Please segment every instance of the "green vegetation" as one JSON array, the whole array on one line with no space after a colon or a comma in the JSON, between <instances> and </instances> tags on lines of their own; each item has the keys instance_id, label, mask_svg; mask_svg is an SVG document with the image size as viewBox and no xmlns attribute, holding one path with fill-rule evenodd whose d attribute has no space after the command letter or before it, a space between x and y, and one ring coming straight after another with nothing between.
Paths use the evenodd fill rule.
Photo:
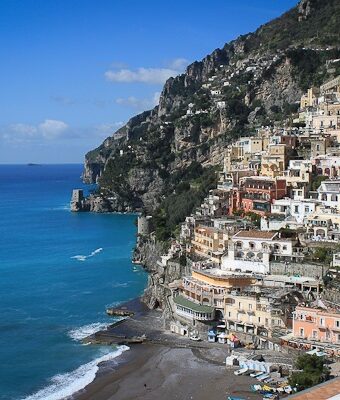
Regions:
<instances>
[{"instance_id":1,"label":"green vegetation","mask_svg":"<svg viewBox=\"0 0 340 400\"><path fill-rule=\"evenodd\" d=\"M293 373L289 379L289 383L292 387L297 388L298 391L303 390L318 384L330 378L328 369L324 365L324 361L323 357L319 357L315 355L304 354L304 355L299 356L295 364L296 368L301 371Z\"/></svg>"},{"instance_id":2,"label":"green vegetation","mask_svg":"<svg viewBox=\"0 0 340 400\"><path fill-rule=\"evenodd\" d=\"M174 189L171 194L165 197L159 208L154 212L154 222L157 239L163 241L174 235L179 223L184 221L185 217L191 214L194 208L200 205L204 197L208 194L209 190L216 187L217 181L217 177L215 168L208 168L204 169L199 163L193 162L187 170L183 170L178 172L171 177L174 185Z\"/></svg>"},{"instance_id":3,"label":"green vegetation","mask_svg":"<svg viewBox=\"0 0 340 400\"><path fill-rule=\"evenodd\" d=\"M329 178L326 176L320 175L318 176L313 176L312 178L311 189L312 191L316 191L319 187L323 181L327 180Z\"/></svg>"},{"instance_id":4,"label":"green vegetation","mask_svg":"<svg viewBox=\"0 0 340 400\"><path fill-rule=\"evenodd\" d=\"M325 264L329 264L331 262L332 258L332 254L329 249L322 247L318 247L316 248L315 248L313 253L312 258L314 261L320 262Z\"/></svg>"},{"instance_id":5,"label":"green vegetation","mask_svg":"<svg viewBox=\"0 0 340 400\"><path fill-rule=\"evenodd\" d=\"M281 49L285 49L294 44L303 46L309 43L314 46L321 45L330 46L334 45L337 46L340 41L339 21L340 19L340 6L338 0L313 0L315 8L307 19L298 22L298 13L296 7L287 12L281 17L262 26L253 35L248 35L245 39L245 51L249 53L254 50Z\"/></svg>"}]
</instances>

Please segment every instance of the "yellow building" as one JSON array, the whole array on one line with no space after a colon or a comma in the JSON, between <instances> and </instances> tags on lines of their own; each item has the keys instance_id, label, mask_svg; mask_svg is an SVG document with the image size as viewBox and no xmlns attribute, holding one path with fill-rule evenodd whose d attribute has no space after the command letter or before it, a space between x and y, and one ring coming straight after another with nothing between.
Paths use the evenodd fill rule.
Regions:
<instances>
[{"instance_id":1,"label":"yellow building","mask_svg":"<svg viewBox=\"0 0 340 400\"><path fill-rule=\"evenodd\" d=\"M313 87L309 89L308 89L307 93L303 94L301 97L300 104L300 108L303 109L309 107L315 107L317 104L317 99L320 94L320 92L319 88Z\"/></svg>"},{"instance_id":2,"label":"yellow building","mask_svg":"<svg viewBox=\"0 0 340 400\"><path fill-rule=\"evenodd\" d=\"M270 144L267 153L262 156L261 169L261 175L268 176L274 178L282 175L283 171L285 171L286 167L287 160L286 153L286 144Z\"/></svg>"},{"instance_id":3,"label":"yellow building","mask_svg":"<svg viewBox=\"0 0 340 400\"><path fill-rule=\"evenodd\" d=\"M228 233L222 231L216 228L209 227L203 226L197 226L194 231L194 238L192 241L192 249L193 253L200 257L209 258L215 263L220 264L221 258L223 254L227 247L229 237Z\"/></svg>"},{"instance_id":4,"label":"yellow building","mask_svg":"<svg viewBox=\"0 0 340 400\"><path fill-rule=\"evenodd\" d=\"M187 299L193 302L201 305L214 307L217 319L222 320L224 317L225 302L224 300L226 295L232 290L239 290L253 285L257 283L257 279L253 275L236 273L226 273L218 269L212 268L214 269L198 270L193 270L192 275L183 278L181 289L181 294Z\"/></svg>"},{"instance_id":5,"label":"yellow building","mask_svg":"<svg viewBox=\"0 0 340 400\"><path fill-rule=\"evenodd\" d=\"M226 328L230 331L239 332L267 337L271 337L273 329L279 328L283 329L287 327L287 316L283 308L273 305L273 298L269 295L260 294L253 291L244 291L240 292L230 293L225 297L225 308L224 315L226 323Z\"/></svg>"}]
</instances>

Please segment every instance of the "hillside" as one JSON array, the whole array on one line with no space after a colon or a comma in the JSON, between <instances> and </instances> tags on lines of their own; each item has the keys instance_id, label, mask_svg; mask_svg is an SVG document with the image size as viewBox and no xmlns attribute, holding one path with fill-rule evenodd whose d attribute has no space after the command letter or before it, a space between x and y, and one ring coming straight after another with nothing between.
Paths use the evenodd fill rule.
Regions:
<instances>
[{"instance_id":1,"label":"hillside","mask_svg":"<svg viewBox=\"0 0 340 400\"><path fill-rule=\"evenodd\" d=\"M165 238L202 198L215 182L215 169L221 166L225 148L233 138L252 134L256 128L265 125L291 124L291 114L297 110L299 97L310 86L317 85L340 72L327 67L327 60L340 58L340 2L336 0L301 0L297 6L276 19L260 27L256 32L241 36L220 49L215 50L201 61L195 62L188 66L185 73L167 81L162 91L159 104L152 110L133 117L127 124L107 139L96 149L86 155L84 177L85 182L98 182L100 187L98 194L103 206L96 207L97 211L119 211L143 209L154 214L158 224L164 224Z\"/></svg>"}]
</instances>

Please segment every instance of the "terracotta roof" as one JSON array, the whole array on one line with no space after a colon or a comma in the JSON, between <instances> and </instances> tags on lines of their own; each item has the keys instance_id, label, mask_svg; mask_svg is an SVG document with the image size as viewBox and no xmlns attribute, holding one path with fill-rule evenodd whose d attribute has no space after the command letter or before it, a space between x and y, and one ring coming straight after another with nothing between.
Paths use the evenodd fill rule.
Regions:
<instances>
[{"instance_id":1,"label":"terracotta roof","mask_svg":"<svg viewBox=\"0 0 340 400\"><path fill-rule=\"evenodd\" d=\"M333 396L340 394L340 378L336 378L326 382L288 397L287 399L302 400L329 400L333 398Z\"/></svg>"},{"instance_id":2,"label":"terracotta roof","mask_svg":"<svg viewBox=\"0 0 340 400\"><path fill-rule=\"evenodd\" d=\"M252 230L248 231L244 230L241 230L232 237L234 238L238 238L245 239L249 238L254 239L273 239L277 234L277 232L273 231L264 231Z\"/></svg>"}]
</instances>

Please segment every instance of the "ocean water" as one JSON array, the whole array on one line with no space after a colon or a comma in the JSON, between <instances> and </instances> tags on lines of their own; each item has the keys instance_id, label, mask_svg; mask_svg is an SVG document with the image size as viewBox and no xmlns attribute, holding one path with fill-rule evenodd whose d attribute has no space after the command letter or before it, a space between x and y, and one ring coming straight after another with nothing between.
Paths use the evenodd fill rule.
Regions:
<instances>
[{"instance_id":1,"label":"ocean water","mask_svg":"<svg viewBox=\"0 0 340 400\"><path fill-rule=\"evenodd\" d=\"M105 313L105 307L137 297L142 292L146 282L146 275L141 268L133 266L131 262L131 252L135 243L135 216L85 213L71 213L68 208L72 189L84 187L80 179L82 165L16 166L0 165L0 399L56 400L71 394L93 380L100 361L111 360L129 348L122 346L117 348L111 347L85 346L80 343L81 338L106 326L112 321Z\"/></svg>"}]
</instances>

